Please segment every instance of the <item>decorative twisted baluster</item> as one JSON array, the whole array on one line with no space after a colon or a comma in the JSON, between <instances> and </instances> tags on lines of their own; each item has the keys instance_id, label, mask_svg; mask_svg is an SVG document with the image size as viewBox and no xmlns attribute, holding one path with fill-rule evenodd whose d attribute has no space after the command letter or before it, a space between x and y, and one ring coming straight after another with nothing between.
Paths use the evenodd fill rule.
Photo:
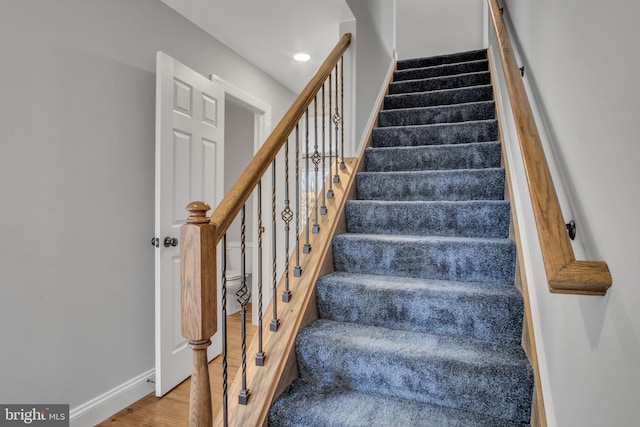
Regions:
<instances>
[{"instance_id":1,"label":"decorative twisted baluster","mask_svg":"<svg viewBox=\"0 0 640 427\"><path fill-rule=\"evenodd\" d=\"M344 117L344 57L342 57L340 61L340 82L341 90L340 88L341 104L341 109L342 117ZM341 159L340 168L344 170L346 167L344 160L344 124L342 118L340 122L341 124Z\"/></svg>"},{"instance_id":2,"label":"decorative twisted baluster","mask_svg":"<svg viewBox=\"0 0 640 427\"><path fill-rule=\"evenodd\" d=\"M285 148L284 152L285 156L285 206L280 216L285 223L285 267L284 271L285 275L285 290L283 291L282 300L284 302L289 302L291 298L292 294L289 288L289 249L290 229L289 225L293 218L293 213L290 208L289 191L289 139L287 139L285 143Z\"/></svg>"},{"instance_id":3,"label":"decorative twisted baluster","mask_svg":"<svg viewBox=\"0 0 640 427\"><path fill-rule=\"evenodd\" d=\"M277 332L279 325L279 320L277 316L277 260L276 237L276 161L275 158L272 162L272 237L272 297L273 317L270 324L270 330L273 332Z\"/></svg>"},{"instance_id":4,"label":"decorative twisted baluster","mask_svg":"<svg viewBox=\"0 0 640 427\"><path fill-rule=\"evenodd\" d=\"M223 382L222 386L223 390L222 406L224 427L228 426L228 363L227 359L228 355L227 347L228 343L227 330L227 279L226 275L227 269L227 260L226 253L227 249L226 236L226 232L221 241L221 267L222 271L221 276L221 291L222 295L221 322L222 356L222 376Z\"/></svg>"},{"instance_id":5,"label":"decorative twisted baluster","mask_svg":"<svg viewBox=\"0 0 640 427\"><path fill-rule=\"evenodd\" d=\"M332 121L335 126L335 133L336 155L335 174L333 178L333 182L338 183L340 182L339 169L339 163L338 159L339 155L338 151L339 149L339 126L342 120L339 113L338 87L338 63L335 66L335 75L336 73L335 85L336 99L335 112L332 117Z\"/></svg>"},{"instance_id":6,"label":"decorative twisted baluster","mask_svg":"<svg viewBox=\"0 0 640 427\"><path fill-rule=\"evenodd\" d=\"M318 130L317 107L317 94L314 98L314 152L312 156L312 161L314 165L315 178L314 185L314 222L312 230L313 233L319 233L320 230L319 221L318 184L319 180L319 165L321 161L321 156L318 150Z\"/></svg>"},{"instance_id":7,"label":"decorative twisted baluster","mask_svg":"<svg viewBox=\"0 0 640 427\"><path fill-rule=\"evenodd\" d=\"M299 124L296 124L296 143L295 166L295 190L296 200L295 223L295 237L296 241L295 256L295 265L293 271L295 277L300 277L302 272L300 264L300 240L299 236L300 230L300 195L301 187L300 189L299 168L300 145L299 130Z\"/></svg>"},{"instance_id":8,"label":"decorative twisted baluster","mask_svg":"<svg viewBox=\"0 0 640 427\"><path fill-rule=\"evenodd\" d=\"M325 169L326 165L325 164L326 153L325 132L326 128L325 121L325 89L326 81L322 87L321 93L322 99L322 170L321 174L322 184L321 190L322 196L322 204L320 210L321 215L326 215L327 211L325 193Z\"/></svg>"},{"instance_id":9,"label":"decorative twisted baluster","mask_svg":"<svg viewBox=\"0 0 640 427\"><path fill-rule=\"evenodd\" d=\"M258 291L258 329L258 349L255 358L257 366L264 366L265 358L266 356L263 350L263 336L262 332L263 316L263 301L262 288L263 284L262 280L263 268L263 262L262 258L263 252L263 240L262 236L263 232L262 213L262 180L260 180L257 185L257 228L258 250L257 259L258 281L257 285Z\"/></svg>"},{"instance_id":10,"label":"decorative twisted baluster","mask_svg":"<svg viewBox=\"0 0 640 427\"><path fill-rule=\"evenodd\" d=\"M241 307L241 328L242 350L241 348L242 360L241 370L242 376L242 388L239 394L239 404L247 405L250 393L246 383L246 306L250 299L251 294L246 285L246 205L243 205L241 212L241 284L240 289L236 292L237 300Z\"/></svg>"},{"instance_id":11,"label":"decorative twisted baluster","mask_svg":"<svg viewBox=\"0 0 640 427\"><path fill-rule=\"evenodd\" d=\"M332 169L332 154L333 142L331 124L332 121L330 116L329 125L329 167L328 176L331 177ZM328 112L331 116L332 108L332 74L330 73L328 77L328 84L329 88L328 93ZM329 189L326 196L330 199L334 197L333 184L333 179L329 179ZM337 161L337 154L336 159Z\"/></svg>"},{"instance_id":12,"label":"decorative twisted baluster","mask_svg":"<svg viewBox=\"0 0 640 427\"><path fill-rule=\"evenodd\" d=\"M310 175L309 166L309 109L307 108L305 112L305 182L306 182L305 189L305 243L303 247L303 253L307 254L311 252L311 247L309 241L310 220L309 209L309 179Z\"/></svg>"}]
</instances>

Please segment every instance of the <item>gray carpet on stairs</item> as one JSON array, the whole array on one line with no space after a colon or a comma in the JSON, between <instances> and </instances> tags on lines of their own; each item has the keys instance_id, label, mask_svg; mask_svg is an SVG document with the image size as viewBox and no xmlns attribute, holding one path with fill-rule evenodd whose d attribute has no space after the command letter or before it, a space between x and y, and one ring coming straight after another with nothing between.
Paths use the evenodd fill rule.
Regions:
<instances>
[{"instance_id":1,"label":"gray carpet on stairs","mask_svg":"<svg viewBox=\"0 0 640 427\"><path fill-rule=\"evenodd\" d=\"M440 90L436 91L390 95L385 96L384 101L384 110L403 108L423 107L452 104L493 100L493 90L491 85L483 85L466 88Z\"/></svg>"},{"instance_id":2,"label":"gray carpet on stairs","mask_svg":"<svg viewBox=\"0 0 640 427\"><path fill-rule=\"evenodd\" d=\"M481 101L451 106L452 105L413 108L389 110L380 112L378 119L378 126L382 127L391 126L403 126L429 124L486 120L495 118L495 105L494 101Z\"/></svg>"},{"instance_id":3,"label":"gray carpet on stairs","mask_svg":"<svg viewBox=\"0 0 640 427\"><path fill-rule=\"evenodd\" d=\"M491 142L444 145L397 147L366 148L365 159L366 170L372 172L417 171L456 169L469 169L498 168L501 164L501 146L499 142Z\"/></svg>"},{"instance_id":4,"label":"gray carpet on stairs","mask_svg":"<svg viewBox=\"0 0 640 427\"><path fill-rule=\"evenodd\" d=\"M486 50L399 61L372 138L372 147L365 151L365 170L356 175L357 199L346 202L346 232L334 236L332 250L335 271L320 278L315 286L319 319L300 331L295 346L300 377L272 404L267 425L274 427L436 426L524 426L529 424L534 375L520 344L523 322L523 298L514 285L516 248L509 238L510 204L505 199L505 172L501 165L501 151Z\"/></svg>"},{"instance_id":5,"label":"gray carpet on stairs","mask_svg":"<svg viewBox=\"0 0 640 427\"><path fill-rule=\"evenodd\" d=\"M425 427L522 427L524 424L478 414L412 400L385 396L383 403L377 395L320 382L299 380L272 407L269 418L269 427L309 427L313 426L332 427Z\"/></svg>"},{"instance_id":6,"label":"gray carpet on stairs","mask_svg":"<svg viewBox=\"0 0 640 427\"><path fill-rule=\"evenodd\" d=\"M453 75L460 74L464 74L476 72L488 71L488 60L479 60L475 61L452 64L446 64L428 67L421 67L395 71L394 76L394 81L412 80Z\"/></svg>"},{"instance_id":7,"label":"gray carpet on stairs","mask_svg":"<svg viewBox=\"0 0 640 427\"><path fill-rule=\"evenodd\" d=\"M346 206L346 215L347 229L352 233L371 234L411 235L432 236L508 238L510 219L510 207L508 202L501 200L488 200L455 202L447 201L414 201L410 202L366 200L349 200Z\"/></svg>"}]
</instances>

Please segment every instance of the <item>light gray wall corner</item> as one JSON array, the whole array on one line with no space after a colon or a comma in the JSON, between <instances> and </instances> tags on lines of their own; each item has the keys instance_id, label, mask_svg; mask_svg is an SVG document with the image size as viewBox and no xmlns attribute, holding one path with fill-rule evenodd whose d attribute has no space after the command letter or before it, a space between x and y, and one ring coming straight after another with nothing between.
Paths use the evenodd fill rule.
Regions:
<instances>
[{"instance_id":1,"label":"light gray wall corner","mask_svg":"<svg viewBox=\"0 0 640 427\"><path fill-rule=\"evenodd\" d=\"M344 99L345 111L343 111L343 124L345 128L345 156L349 157L357 155L356 125L356 101L357 65L356 59L357 45L357 29L355 19L340 23L340 35L351 32L352 36L350 46L343 56L344 66Z\"/></svg>"},{"instance_id":2,"label":"light gray wall corner","mask_svg":"<svg viewBox=\"0 0 640 427\"><path fill-rule=\"evenodd\" d=\"M355 52L357 65L356 73L355 126L356 131L354 141L360 141L365 130L371 111L374 107L380 86L384 82L389 62L393 57L392 34L394 26L390 22L394 16L392 12L395 5L384 0L346 0L356 19L356 48Z\"/></svg>"},{"instance_id":3,"label":"light gray wall corner","mask_svg":"<svg viewBox=\"0 0 640 427\"><path fill-rule=\"evenodd\" d=\"M9 83L0 98L0 128L5 136L0 147L0 196L4 208L0 228L5 244L0 247L0 269L3 273L3 284L0 288L0 333L6 345L0 353L1 403L69 403L72 409L87 408L86 404L124 386L154 368L154 249L149 243L153 234L155 123L155 52L161 50L206 76L213 72L270 104L274 121L279 120L295 98L295 94L162 3L154 0L123 1L81 0L4 1L0 18L0 46L6 66L0 68L0 78Z\"/></svg>"}]
</instances>

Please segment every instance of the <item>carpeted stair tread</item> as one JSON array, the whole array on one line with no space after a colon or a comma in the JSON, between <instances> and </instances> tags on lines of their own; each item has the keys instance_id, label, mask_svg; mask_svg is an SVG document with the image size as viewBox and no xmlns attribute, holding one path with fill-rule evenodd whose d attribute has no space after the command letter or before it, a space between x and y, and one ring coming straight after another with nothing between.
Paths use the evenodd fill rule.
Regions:
<instances>
[{"instance_id":1,"label":"carpeted stair tread","mask_svg":"<svg viewBox=\"0 0 640 427\"><path fill-rule=\"evenodd\" d=\"M383 327L393 329L459 336L516 344L520 343L523 314L522 296L513 284L499 286L473 282L463 282L335 272L324 276L316 284L318 315L322 319Z\"/></svg>"},{"instance_id":2,"label":"carpeted stair tread","mask_svg":"<svg viewBox=\"0 0 640 427\"><path fill-rule=\"evenodd\" d=\"M409 93L392 95L386 95L384 99L384 110L403 108L425 107L430 106L458 104L461 103L493 100L493 90L491 85L482 85L463 88L424 92Z\"/></svg>"},{"instance_id":3,"label":"carpeted stair tread","mask_svg":"<svg viewBox=\"0 0 640 427\"><path fill-rule=\"evenodd\" d=\"M489 71L480 72L461 74L452 76L436 77L424 79L409 80L389 83L388 93L392 95L396 94L414 92L424 92L473 86L486 85L492 83Z\"/></svg>"},{"instance_id":4,"label":"carpeted stair tread","mask_svg":"<svg viewBox=\"0 0 640 427\"><path fill-rule=\"evenodd\" d=\"M399 126L378 127L373 129L372 142L373 147L417 146L424 145L439 145L494 141L498 140L498 131L496 119L472 121L457 123L443 123L423 125Z\"/></svg>"},{"instance_id":5,"label":"carpeted stair tread","mask_svg":"<svg viewBox=\"0 0 640 427\"><path fill-rule=\"evenodd\" d=\"M429 57L400 60L397 63L397 69L400 70L411 68L418 68L435 66L440 65L487 59L487 52L485 48L480 50L468 51L442 55Z\"/></svg>"},{"instance_id":6,"label":"carpeted stair tread","mask_svg":"<svg viewBox=\"0 0 640 427\"><path fill-rule=\"evenodd\" d=\"M528 422L530 414L530 395L532 386L532 373L525 354L520 346L461 337L397 330L345 322L336 322L321 319L312 323L298 334L295 345L300 377L308 380L330 383L347 388L419 401L511 420L519 422Z\"/></svg>"},{"instance_id":7,"label":"carpeted stair tread","mask_svg":"<svg viewBox=\"0 0 640 427\"><path fill-rule=\"evenodd\" d=\"M365 153L365 167L367 172L416 171L437 170L499 168L501 164L501 144L495 140L491 142L420 146L366 148Z\"/></svg>"},{"instance_id":8,"label":"carpeted stair tread","mask_svg":"<svg viewBox=\"0 0 640 427\"><path fill-rule=\"evenodd\" d=\"M445 200L450 201L473 200L504 200L504 183L505 173L503 168L487 168L481 169L423 171L383 172L360 172L356 177L357 199L366 200L415 201L428 201Z\"/></svg>"},{"instance_id":9,"label":"carpeted stair tread","mask_svg":"<svg viewBox=\"0 0 640 427\"><path fill-rule=\"evenodd\" d=\"M342 272L456 281L473 281L497 285L507 283L513 283L515 271L515 246L511 240L495 238L469 238L457 237L389 235L344 233L335 236L332 244L335 271Z\"/></svg>"},{"instance_id":10,"label":"carpeted stair tread","mask_svg":"<svg viewBox=\"0 0 640 427\"><path fill-rule=\"evenodd\" d=\"M388 110L379 112L378 127L397 126L420 125L442 123L449 123L495 119L495 101L480 101L482 102L464 103L451 105Z\"/></svg>"},{"instance_id":11,"label":"carpeted stair tread","mask_svg":"<svg viewBox=\"0 0 640 427\"><path fill-rule=\"evenodd\" d=\"M346 206L346 223L347 233L437 236L468 237L508 238L510 221L510 206L508 201L500 200L468 201L410 201L348 200Z\"/></svg>"},{"instance_id":12,"label":"carpeted stair tread","mask_svg":"<svg viewBox=\"0 0 640 427\"><path fill-rule=\"evenodd\" d=\"M488 71L488 60L483 59L481 60L470 61L448 64L444 64L426 67L413 68L395 71L393 80L396 82L399 81L420 79L455 75L476 72Z\"/></svg>"},{"instance_id":13,"label":"carpeted stair tread","mask_svg":"<svg viewBox=\"0 0 640 427\"><path fill-rule=\"evenodd\" d=\"M506 420L406 399L377 395L320 382L309 382L299 378L286 390L270 411L268 427L385 427L408 426L457 427L522 427L522 424Z\"/></svg>"}]
</instances>

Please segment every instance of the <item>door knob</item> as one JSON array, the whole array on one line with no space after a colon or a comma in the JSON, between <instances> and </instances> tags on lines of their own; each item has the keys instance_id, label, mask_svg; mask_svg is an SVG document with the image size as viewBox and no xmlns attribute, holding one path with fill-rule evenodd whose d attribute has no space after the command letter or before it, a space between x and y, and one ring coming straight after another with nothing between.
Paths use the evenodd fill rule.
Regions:
<instances>
[{"instance_id":1,"label":"door knob","mask_svg":"<svg viewBox=\"0 0 640 427\"><path fill-rule=\"evenodd\" d=\"M174 247L178 245L178 240L177 238L165 237L164 242L164 246L168 248L169 247Z\"/></svg>"},{"instance_id":2,"label":"door knob","mask_svg":"<svg viewBox=\"0 0 640 427\"><path fill-rule=\"evenodd\" d=\"M160 239L155 237L151 239L151 242L152 246L157 247L155 248L159 247L160 243Z\"/></svg>"}]
</instances>

